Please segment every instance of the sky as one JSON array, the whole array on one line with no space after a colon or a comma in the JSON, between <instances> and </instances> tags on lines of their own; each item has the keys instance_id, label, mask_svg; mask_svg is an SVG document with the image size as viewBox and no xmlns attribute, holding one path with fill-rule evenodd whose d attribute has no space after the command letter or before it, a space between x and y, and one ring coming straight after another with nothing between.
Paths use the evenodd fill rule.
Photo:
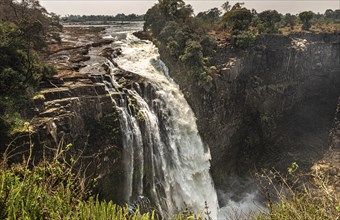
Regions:
<instances>
[{"instance_id":1,"label":"sky","mask_svg":"<svg viewBox=\"0 0 340 220\"><path fill-rule=\"evenodd\" d=\"M157 0L95 0L40 0L41 5L45 7L48 11L56 13L63 16L72 14L75 15L115 15L119 13L129 14L133 13L138 14L145 14L148 9L158 2ZM260 12L267 9L274 9L282 13L291 13L295 14L302 11L311 10L311 11L324 13L326 9L340 9L340 0L246 0L230 1L231 6L237 2L244 2L246 8L253 8ZM183 0L188 4L193 6L195 15L199 12L208 10L215 7L219 7L226 1L222 0L214 1L216 0Z\"/></svg>"}]
</instances>

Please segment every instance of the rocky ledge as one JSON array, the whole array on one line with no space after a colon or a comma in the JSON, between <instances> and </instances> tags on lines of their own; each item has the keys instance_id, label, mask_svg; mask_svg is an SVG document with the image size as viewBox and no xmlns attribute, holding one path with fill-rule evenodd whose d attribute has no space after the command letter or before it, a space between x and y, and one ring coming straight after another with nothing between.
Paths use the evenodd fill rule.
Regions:
<instances>
[{"instance_id":1,"label":"rocky ledge","mask_svg":"<svg viewBox=\"0 0 340 220\"><path fill-rule=\"evenodd\" d=\"M120 123L117 109L113 100L115 95L119 96L124 93L123 88L115 94L109 92L108 85L112 85L112 79L107 65L103 63L96 71L85 72L81 71L91 63L92 56L91 51L99 51L94 55L113 61L112 57L120 55L120 50L111 48L112 39L103 39L99 37L104 29L100 28L66 28L62 34L62 44L51 44L48 54L48 61L56 67L58 74L52 78L46 80L40 85L39 94L33 98L33 104L27 114L31 120L28 135L24 135L23 141L33 144L33 157L36 162L41 160L43 156L53 155L57 148L73 145L68 152L78 161L73 169L88 180L94 178L98 187L94 190L100 197L113 200L117 203L121 202L119 189L123 188L121 176L122 168L121 159L122 149ZM116 75L118 81L129 86L129 80L136 81L136 75L120 69ZM84 181L88 184L92 182Z\"/></svg>"}]
</instances>

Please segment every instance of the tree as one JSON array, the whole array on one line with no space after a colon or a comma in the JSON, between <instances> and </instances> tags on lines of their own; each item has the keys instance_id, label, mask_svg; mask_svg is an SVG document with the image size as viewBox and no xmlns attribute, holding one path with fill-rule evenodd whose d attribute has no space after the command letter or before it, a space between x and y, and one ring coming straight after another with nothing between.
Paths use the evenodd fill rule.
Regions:
<instances>
[{"instance_id":1,"label":"tree","mask_svg":"<svg viewBox=\"0 0 340 220\"><path fill-rule=\"evenodd\" d=\"M12 95L22 93L23 95L28 87L33 87L37 86L40 80L51 72L48 67L43 64L39 56L38 52L32 49L25 35L16 24L5 22L7 23L0 23L0 95ZM30 33L34 33L34 28L33 27Z\"/></svg>"},{"instance_id":2,"label":"tree","mask_svg":"<svg viewBox=\"0 0 340 220\"><path fill-rule=\"evenodd\" d=\"M333 17L333 13L335 12L331 9L327 9L324 14L325 14L325 17L329 19L332 19Z\"/></svg>"},{"instance_id":3,"label":"tree","mask_svg":"<svg viewBox=\"0 0 340 220\"><path fill-rule=\"evenodd\" d=\"M129 21L133 20L132 21L137 19L137 15L133 13L134 14L131 14L127 15L127 20L131 20Z\"/></svg>"},{"instance_id":4,"label":"tree","mask_svg":"<svg viewBox=\"0 0 340 220\"><path fill-rule=\"evenodd\" d=\"M304 11L299 14L299 17L303 24L302 27L303 30L309 30L311 26L310 20L314 17L314 13L311 11Z\"/></svg>"},{"instance_id":5,"label":"tree","mask_svg":"<svg viewBox=\"0 0 340 220\"><path fill-rule=\"evenodd\" d=\"M224 11L226 12L230 11L231 7L230 3L228 2L230 1L226 1L226 2L221 5L223 6L221 6Z\"/></svg>"},{"instance_id":6,"label":"tree","mask_svg":"<svg viewBox=\"0 0 340 220\"><path fill-rule=\"evenodd\" d=\"M167 21L171 20L184 21L192 15L193 11L192 7L190 5L186 5L184 1L182 0L159 0L159 8L161 13L165 18Z\"/></svg>"},{"instance_id":7,"label":"tree","mask_svg":"<svg viewBox=\"0 0 340 220\"><path fill-rule=\"evenodd\" d=\"M245 3L243 2L239 2L235 3L235 4L232 8L231 10L241 9L242 7Z\"/></svg>"},{"instance_id":8,"label":"tree","mask_svg":"<svg viewBox=\"0 0 340 220\"><path fill-rule=\"evenodd\" d=\"M327 9L325 12L325 16L327 19L336 20L340 20L340 9L334 10L334 11L331 9Z\"/></svg>"},{"instance_id":9,"label":"tree","mask_svg":"<svg viewBox=\"0 0 340 220\"><path fill-rule=\"evenodd\" d=\"M40 6L39 1L35 0L23 0L19 2L12 0L2 0L0 4L0 11L7 14L0 13L0 109L0 120L1 132L0 136L5 137L6 133L20 115L20 107L24 106L25 100L28 100L36 89L42 79L46 78L55 73L54 69L44 64L41 54L42 50L46 45L46 38L51 30L51 24L57 25L58 19L53 15L49 15L44 8Z\"/></svg>"},{"instance_id":10,"label":"tree","mask_svg":"<svg viewBox=\"0 0 340 220\"><path fill-rule=\"evenodd\" d=\"M202 66L203 64L203 53L202 51L203 49L199 42L191 40L188 40L186 44L186 47L183 54L180 58L181 61L193 66Z\"/></svg>"},{"instance_id":11,"label":"tree","mask_svg":"<svg viewBox=\"0 0 340 220\"><path fill-rule=\"evenodd\" d=\"M293 30L297 20L297 17L294 15L289 14L291 13L286 13L284 17L284 20L285 26L291 26L289 27Z\"/></svg>"},{"instance_id":12,"label":"tree","mask_svg":"<svg viewBox=\"0 0 340 220\"><path fill-rule=\"evenodd\" d=\"M184 0L159 0L159 3L155 5L147 11L145 17L144 30L151 29L154 35L158 35L167 21L174 21L180 23L185 23L191 17L193 13L193 8L189 5L185 5Z\"/></svg>"},{"instance_id":13,"label":"tree","mask_svg":"<svg viewBox=\"0 0 340 220\"><path fill-rule=\"evenodd\" d=\"M164 27L161 31L159 35L159 39L164 42L168 41L168 38L173 37L175 35L176 31L179 27L177 23L174 21L168 21L164 26Z\"/></svg>"},{"instance_id":14,"label":"tree","mask_svg":"<svg viewBox=\"0 0 340 220\"><path fill-rule=\"evenodd\" d=\"M223 19L223 21L231 25L232 29L233 32L236 33L240 31L246 30L248 29L253 17L251 11L245 8L241 8L239 9L235 9L228 12L224 14Z\"/></svg>"},{"instance_id":15,"label":"tree","mask_svg":"<svg viewBox=\"0 0 340 220\"><path fill-rule=\"evenodd\" d=\"M213 8L205 12L200 12L197 16L197 18L199 18L209 22L212 23L218 20L219 19L222 12L217 8Z\"/></svg>"},{"instance_id":16,"label":"tree","mask_svg":"<svg viewBox=\"0 0 340 220\"><path fill-rule=\"evenodd\" d=\"M152 33L157 37L161 31L166 21L159 8L159 4L157 4L152 7L153 8L148 9L147 13L146 13L144 18L145 20L144 26L144 30L151 30Z\"/></svg>"},{"instance_id":17,"label":"tree","mask_svg":"<svg viewBox=\"0 0 340 220\"><path fill-rule=\"evenodd\" d=\"M276 29L275 24L281 20L281 17L279 13L275 10L267 10L258 14L258 18L260 22L261 23L263 24L267 33L274 33L278 32L277 27Z\"/></svg>"},{"instance_id":18,"label":"tree","mask_svg":"<svg viewBox=\"0 0 340 220\"><path fill-rule=\"evenodd\" d=\"M122 21L126 19L126 15L123 13L119 13L114 17L118 20L121 20Z\"/></svg>"}]
</instances>

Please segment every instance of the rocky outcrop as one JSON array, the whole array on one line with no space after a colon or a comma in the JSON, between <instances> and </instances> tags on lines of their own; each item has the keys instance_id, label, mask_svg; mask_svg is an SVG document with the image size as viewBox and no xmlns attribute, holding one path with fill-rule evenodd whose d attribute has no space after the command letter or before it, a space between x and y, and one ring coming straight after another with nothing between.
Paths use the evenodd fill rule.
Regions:
<instances>
[{"instance_id":1,"label":"rocky outcrop","mask_svg":"<svg viewBox=\"0 0 340 220\"><path fill-rule=\"evenodd\" d=\"M328 149L328 136L331 128L337 100L340 94L340 34L299 34L287 36L275 35L264 35L258 39L255 47L243 52L231 52L221 47L217 52L214 61L219 73L213 75L212 86L196 86L201 83L185 74L188 68L179 63L174 61L165 48L159 46L161 56L170 69L171 74L179 84L195 113L200 133L204 141L210 148L212 156L212 170L213 178L218 189L228 187L228 175L241 175L257 168L266 167L273 167L284 171L292 162L296 162L302 167L311 166L313 162L321 158Z\"/></svg>"},{"instance_id":2,"label":"rocky outcrop","mask_svg":"<svg viewBox=\"0 0 340 220\"><path fill-rule=\"evenodd\" d=\"M263 167L275 167L280 170L285 170L292 162L296 162L302 167L308 167L315 161L320 160L327 151L329 144L329 132L332 127L331 146L337 149L339 141L338 116L334 123L334 113L340 93L340 34L322 34L318 35L298 34L289 36L269 35L260 37L255 47L243 52L230 52L223 48L218 49L213 59L217 70L208 84L200 82L188 74L190 68L174 60L160 44L159 49L162 58L170 69L171 75L178 83L195 113L200 134L205 144L210 148L212 157L212 173L217 189L225 189L229 187L230 175L241 175ZM73 143L72 154L81 156L80 162L77 168L88 176L96 177L98 186L96 191L101 198L111 199L118 203L123 202L120 197L124 182L121 177L123 171L121 158L122 150L120 123L116 114L120 114L115 107L114 96L126 95L123 88L117 93L112 93L112 83L108 64L99 65L96 71L83 72L90 58L89 51L91 47L101 47L96 55L109 60L118 69L115 75L117 82L129 89L143 80L132 73L119 69L112 58L120 55L121 51L104 46L112 40L101 40L94 34L78 39L70 33L65 33L69 40L64 42L63 47L56 47L50 53L50 60L58 69L58 76L48 80L41 86L40 94L34 98L34 104L27 114L33 118L30 127L30 135L37 151L34 155L38 161L44 150L60 144ZM143 34L144 39L151 37Z\"/></svg>"},{"instance_id":3,"label":"rocky outcrop","mask_svg":"<svg viewBox=\"0 0 340 220\"><path fill-rule=\"evenodd\" d=\"M67 30L63 34L63 43L59 45L51 45L48 60L57 68L58 73L55 77L44 80L39 89L39 94L34 97L31 106L26 112L26 116L30 120L29 133L16 141L18 145L23 142L25 147L33 146L32 162L36 163L46 157L52 157L58 147L72 146L66 155L66 159L72 156L77 162L74 166L75 171L85 178L84 184L92 184L91 179L95 179L97 186L94 190L100 198L111 199L117 203L121 202L120 198L123 181L121 177L122 169L122 143L119 116L119 111L115 105L113 94L108 91L112 83L111 75L107 72L107 66L103 65L95 72L84 72L78 71L88 65L87 61L91 59L89 51L96 47L101 51L100 57L108 57L109 53L102 48L111 43L112 39L100 39L98 30ZM121 83L126 82L131 74L121 70L126 79L119 75ZM18 153L29 152L20 148ZM120 52L116 52L110 51L112 55ZM16 154L13 150L10 154Z\"/></svg>"},{"instance_id":4,"label":"rocky outcrop","mask_svg":"<svg viewBox=\"0 0 340 220\"><path fill-rule=\"evenodd\" d=\"M76 73L61 77L49 82L50 86L45 85L41 90L39 95L34 98L35 106L35 115L30 124L31 136L36 149L34 155L38 161L43 151L50 152L46 149L54 149L58 146L65 146L70 143L73 145L69 153L80 160L75 168L82 173L88 178L96 178L98 186L101 186L95 190L101 198L113 199L118 198L121 181L119 175L122 171L120 158L122 149L120 125L118 118L119 113L115 107L111 99L111 95L106 91L105 85L107 77L104 75L98 75ZM117 188L112 189L112 185L116 186Z\"/></svg>"}]
</instances>

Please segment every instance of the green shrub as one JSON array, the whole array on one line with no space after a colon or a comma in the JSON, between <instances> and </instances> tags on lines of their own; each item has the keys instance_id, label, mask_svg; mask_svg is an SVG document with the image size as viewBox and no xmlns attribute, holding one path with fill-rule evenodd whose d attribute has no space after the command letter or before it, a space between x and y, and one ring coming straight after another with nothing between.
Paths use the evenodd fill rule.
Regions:
<instances>
[{"instance_id":1,"label":"green shrub","mask_svg":"<svg viewBox=\"0 0 340 220\"><path fill-rule=\"evenodd\" d=\"M234 42L235 47L243 49L245 49L249 47L254 44L254 43L256 39L256 35L249 31L242 31L238 34L233 36Z\"/></svg>"},{"instance_id":2,"label":"green shrub","mask_svg":"<svg viewBox=\"0 0 340 220\"><path fill-rule=\"evenodd\" d=\"M180 60L184 63L192 67L200 67L204 65L204 61L203 56L202 47L198 41L192 40L188 40L183 54L180 56Z\"/></svg>"},{"instance_id":3,"label":"green shrub","mask_svg":"<svg viewBox=\"0 0 340 220\"><path fill-rule=\"evenodd\" d=\"M49 160L46 159L30 169L28 164L32 164L30 160L17 164L8 165L6 159L6 154L0 165L1 172L0 175L0 219L85 219L83 220L93 219L154 219L154 213L141 214L138 210L133 213L126 207L121 207L110 202L99 201L90 195L90 190L84 187L84 180L74 173L73 166L77 159L71 158L68 162L65 158L66 153L73 145L68 145L64 148L58 147L55 151L55 156Z\"/></svg>"},{"instance_id":4,"label":"green shrub","mask_svg":"<svg viewBox=\"0 0 340 220\"><path fill-rule=\"evenodd\" d=\"M222 20L227 23L231 25L232 29L233 32L237 32L247 30L251 24L253 15L252 15L251 11L245 8L239 8L237 9L231 10L225 13Z\"/></svg>"}]
</instances>

